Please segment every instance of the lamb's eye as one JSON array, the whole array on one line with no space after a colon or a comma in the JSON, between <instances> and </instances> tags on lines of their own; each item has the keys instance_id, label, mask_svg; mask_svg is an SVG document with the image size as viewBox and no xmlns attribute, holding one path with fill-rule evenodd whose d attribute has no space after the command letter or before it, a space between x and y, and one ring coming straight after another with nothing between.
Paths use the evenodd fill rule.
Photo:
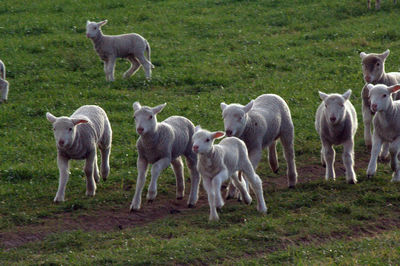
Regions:
<instances>
[{"instance_id":1,"label":"lamb's eye","mask_svg":"<svg viewBox=\"0 0 400 266\"><path fill-rule=\"evenodd\" d=\"M377 61L376 66L380 66L380 63L378 62Z\"/></svg>"},{"instance_id":2,"label":"lamb's eye","mask_svg":"<svg viewBox=\"0 0 400 266\"><path fill-rule=\"evenodd\" d=\"M153 117L151 114L149 117L149 119L150 121Z\"/></svg>"},{"instance_id":3,"label":"lamb's eye","mask_svg":"<svg viewBox=\"0 0 400 266\"><path fill-rule=\"evenodd\" d=\"M137 117L133 116L133 119L136 120L136 118Z\"/></svg>"},{"instance_id":4,"label":"lamb's eye","mask_svg":"<svg viewBox=\"0 0 400 266\"><path fill-rule=\"evenodd\" d=\"M206 142L209 142L211 140L208 138L207 137Z\"/></svg>"},{"instance_id":5,"label":"lamb's eye","mask_svg":"<svg viewBox=\"0 0 400 266\"><path fill-rule=\"evenodd\" d=\"M326 103L325 106L326 109L328 107Z\"/></svg>"},{"instance_id":6,"label":"lamb's eye","mask_svg":"<svg viewBox=\"0 0 400 266\"><path fill-rule=\"evenodd\" d=\"M383 97L381 98L384 98L388 95L385 94L381 96Z\"/></svg>"},{"instance_id":7,"label":"lamb's eye","mask_svg":"<svg viewBox=\"0 0 400 266\"><path fill-rule=\"evenodd\" d=\"M53 132L54 131L57 129L53 128Z\"/></svg>"},{"instance_id":8,"label":"lamb's eye","mask_svg":"<svg viewBox=\"0 0 400 266\"><path fill-rule=\"evenodd\" d=\"M67 129L70 131L72 131L72 128Z\"/></svg>"}]
</instances>

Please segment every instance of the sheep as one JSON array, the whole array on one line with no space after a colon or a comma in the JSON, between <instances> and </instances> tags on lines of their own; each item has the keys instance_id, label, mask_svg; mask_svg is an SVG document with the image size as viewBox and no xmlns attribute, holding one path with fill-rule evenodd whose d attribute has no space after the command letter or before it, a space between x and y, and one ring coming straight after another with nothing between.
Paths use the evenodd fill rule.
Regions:
<instances>
[{"instance_id":1,"label":"sheep","mask_svg":"<svg viewBox=\"0 0 400 266\"><path fill-rule=\"evenodd\" d=\"M198 199L198 193L200 178L196 167L197 161L197 156L191 149L193 141L192 136L194 132L194 124L188 119L181 116L172 116L159 123L156 116L167 105L165 103L152 108L147 106L143 106L138 102L133 103L134 116L137 132L140 136L136 144L138 153L137 164L138 175L135 193L130 208L131 211L139 210L141 206L141 196L146 178L148 164L152 164L151 173L151 180L147 194L147 199L150 203L154 200L157 194L157 180L161 172L171 164L175 174L177 187L176 192L176 199L183 199L185 188L183 166L181 155L185 156L188 167L191 173L191 188L188 203L189 208L194 207Z\"/></svg>"},{"instance_id":2,"label":"sheep","mask_svg":"<svg viewBox=\"0 0 400 266\"><path fill-rule=\"evenodd\" d=\"M315 123L315 128L319 135L322 143L321 154L321 162L326 168L325 180L331 179L335 180L334 161L335 151L331 145L339 145L343 144L343 160L346 170L346 177L347 183L352 184L358 183L354 169L354 138L358 125L356 112L354 107L349 100L352 91L348 90L343 95L337 94L326 94L322 92L319 92L320 97L323 102L319 106L316 112Z\"/></svg>"},{"instance_id":3,"label":"sheep","mask_svg":"<svg viewBox=\"0 0 400 266\"><path fill-rule=\"evenodd\" d=\"M202 178L204 187L207 193L210 207L210 213L209 220L214 221L219 220L217 209L223 208L224 202L221 196L221 184L230 178L237 188L238 188L243 199L246 204L250 204L252 200L249 194L245 183L238 178L237 171L243 171L255 194L257 199L257 210L262 213L267 213L267 208L264 199L261 179L255 172L248 156L246 145L243 141L235 137L229 137L225 138L218 144L214 145L214 140L221 138L225 135L222 131L212 132L202 129L198 125L193 136L193 151L198 154L198 159L197 168Z\"/></svg>"},{"instance_id":4,"label":"sheep","mask_svg":"<svg viewBox=\"0 0 400 266\"><path fill-rule=\"evenodd\" d=\"M400 182L400 169L399 165L400 143L400 101L395 101L389 96L400 89L400 84L389 86L383 84L373 85L368 83L367 88L369 91L369 95L371 102L371 110L376 113L373 120L374 130L372 140L371 156L367 170L367 177L370 178L375 175L377 166L377 160L382 143L386 142L390 144L389 149L391 157L391 166L393 173L391 182Z\"/></svg>"},{"instance_id":5,"label":"sheep","mask_svg":"<svg viewBox=\"0 0 400 266\"><path fill-rule=\"evenodd\" d=\"M5 102L6 102L8 98L9 84L7 80L6 79L6 68L4 63L1 59L0 62L0 84L1 98L0 103Z\"/></svg>"},{"instance_id":6,"label":"sheep","mask_svg":"<svg viewBox=\"0 0 400 266\"><path fill-rule=\"evenodd\" d=\"M114 70L116 58L125 58L131 63L131 67L123 74L123 78L128 78L134 74L135 74L142 64L146 75L147 80L151 80L151 72L154 67L151 61L151 50L148 41L138 34L134 33L118 35L103 35L100 27L107 23L107 19L98 23L87 21L86 28L86 36L92 40L95 49L100 58L104 61L104 69L107 81L114 81ZM145 50L149 56L147 60L145 56Z\"/></svg>"},{"instance_id":7,"label":"sheep","mask_svg":"<svg viewBox=\"0 0 400 266\"><path fill-rule=\"evenodd\" d=\"M106 113L101 107L93 105L84 105L79 108L69 117L64 116L60 117L56 117L49 112L46 113L47 119L52 123L57 147L57 161L60 175L59 180L59 185L57 193L53 202L61 202L65 200L65 191L69 176L69 159L81 160L86 159L84 170L87 178L86 185L86 196L95 196L96 185L99 181L99 172L97 162L97 145L101 152L101 176L104 182L107 178L110 170L109 162L109 158L111 150L112 134L111 126Z\"/></svg>"},{"instance_id":8,"label":"sheep","mask_svg":"<svg viewBox=\"0 0 400 266\"><path fill-rule=\"evenodd\" d=\"M362 60L362 68L364 81L366 82L362 90L361 97L362 95L362 112L364 128L364 137L365 143L368 148L371 147L372 142L371 139L371 124L372 118L374 114L371 110L367 87L368 83L375 84L384 84L390 86L400 83L400 72L394 72L386 73L384 67L385 61L391 51L388 48L386 51L380 54L373 53L367 54L361 51L360 56ZM389 158L389 145L386 143L384 143L379 157L383 162ZM400 99L400 93L396 93L391 95L397 100Z\"/></svg>"},{"instance_id":9,"label":"sheep","mask_svg":"<svg viewBox=\"0 0 400 266\"><path fill-rule=\"evenodd\" d=\"M273 94L264 94L251 101L245 106L238 104L229 104L221 103L220 105L224 122L225 132L228 137L233 136L237 137L244 141L248 150L249 157L254 169L256 169L261 158L262 151L265 147L269 147L269 162L272 170L276 173L279 168L276 150L276 141L279 137L283 146L287 166L288 186L293 189L297 182L297 172L295 163L294 144L294 128L289 108L285 101L277 95ZM232 195L231 185L229 187L227 197Z\"/></svg>"},{"instance_id":10,"label":"sheep","mask_svg":"<svg viewBox=\"0 0 400 266\"><path fill-rule=\"evenodd\" d=\"M375 0L375 7L378 11L380 8L380 2L382 1L378 0ZM367 3L368 10L369 9L371 9L371 0L368 0ZM393 3L396 4L397 2L397 0L393 0Z\"/></svg>"}]
</instances>

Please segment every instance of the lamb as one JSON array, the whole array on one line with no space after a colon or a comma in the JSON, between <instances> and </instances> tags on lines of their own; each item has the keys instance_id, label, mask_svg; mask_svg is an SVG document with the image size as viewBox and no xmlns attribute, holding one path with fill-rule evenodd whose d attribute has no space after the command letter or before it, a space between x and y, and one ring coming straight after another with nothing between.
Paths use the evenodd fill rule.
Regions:
<instances>
[{"instance_id":1,"label":"lamb","mask_svg":"<svg viewBox=\"0 0 400 266\"><path fill-rule=\"evenodd\" d=\"M370 83L374 85L379 84L384 84L390 86L400 83L400 72L394 72L386 73L384 67L385 61L391 51L389 49L384 52L380 54L370 53L372 54L367 54L361 51L360 56L362 60L362 67L364 80L366 83L362 90L362 111L364 127L364 137L365 143L367 147L371 147L372 142L371 139L371 124L372 118L374 114L371 110L367 87L368 83ZM379 156L380 160L385 161L389 156L389 145L384 142L382 150ZM400 94L396 93L391 96L396 100L400 99Z\"/></svg>"},{"instance_id":2,"label":"lamb","mask_svg":"<svg viewBox=\"0 0 400 266\"><path fill-rule=\"evenodd\" d=\"M1 98L0 103L2 102L6 102L8 98L9 84L7 80L6 79L6 70L5 65L1 59L0 62L0 84Z\"/></svg>"},{"instance_id":3,"label":"lamb","mask_svg":"<svg viewBox=\"0 0 400 266\"><path fill-rule=\"evenodd\" d=\"M245 183L238 178L237 171L243 171L247 180L249 181L257 199L257 210L262 213L267 213L267 208L264 199L261 179L255 172L248 156L246 145L243 141L235 137L224 138L218 145L213 145L215 139L221 138L225 135L224 132L211 132L204 130L198 125L193 136L193 151L199 155L198 159L197 168L202 178L204 187L207 193L210 207L210 213L209 220L214 221L219 220L217 209L222 208L224 202L221 196L221 184L230 178L239 190L243 199L246 204L250 204L252 200L249 194Z\"/></svg>"},{"instance_id":4,"label":"lamb","mask_svg":"<svg viewBox=\"0 0 400 266\"><path fill-rule=\"evenodd\" d=\"M151 50L148 41L138 34L134 33L119 35L103 35L100 27L107 23L107 19L98 23L87 21L86 28L86 36L92 40L95 49L100 58L104 61L104 69L107 81L114 81L114 70L116 58L125 58L131 63L131 67L123 74L123 78L128 78L134 74L135 74L142 64L147 78L150 81L153 65L151 62ZM144 56L147 51L148 59Z\"/></svg>"},{"instance_id":5,"label":"lamb","mask_svg":"<svg viewBox=\"0 0 400 266\"><path fill-rule=\"evenodd\" d=\"M348 90L343 95L337 94L326 94L322 92L319 92L320 97L323 102L319 106L316 113L315 123L315 127L320 137L322 145L321 152L321 162L326 168L325 180L331 179L335 180L334 161L335 151L331 145L339 145L343 144L343 160L346 170L346 177L347 183L352 184L358 183L354 169L354 137L357 130L357 117L355 109L349 100L352 91Z\"/></svg>"},{"instance_id":6,"label":"lamb","mask_svg":"<svg viewBox=\"0 0 400 266\"><path fill-rule=\"evenodd\" d=\"M380 9L380 2L382 1L378 0L375 0L375 7L377 10ZM367 6L369 10L371 7L371 0L368 0L367 2ZM393 0L394 4L398 3L397 2L397 0Z\"/></svg>"},{"instance_id":7,"label":"lamb","mask_svg":"<svg viewBox=\"0 0 400 266\"><path fill-rule=\"evenodd\" d=\"M371 156L367 171L367 175L370 179L376 172L378 155L382 144L385 142L390 144L389 149L391 157L391 166L393 173L391 182L400 182L400 169L399 164L400 142L400 101L395 101L389 96L400 89L400 84L394 85L389 87L383 84L373 85L368 83L367 87L371 101L371 111L375 112L376 114L373 120L374 130L372 140L372 145Z\"/></svg>"},{"instance_id":8,"label":"lamb","mask_svg":"<svg viewBox=\"0 0 400 266\"><path fill-rule=\"evenodd\" d=\"M294 128L289 108L285 101L277 95L273 94L264 94L251 101L245 106L238 104L229 104L221 103L222 115L223 115L225 131L227 136L234 136L239 138L245 142L253 168L256 169L261 158L262 150L267 146L269 150L269 161L272 171L277 172L279 168L276 150L276 141L279 137L282 143L287 164L288 185L292 188L297 184L297 172L295 163L294 144ZM228 197L232 194L231 186L229 186Z\"/></svg>"},{"instance_id":9,"label":"lamb","mask_svg":"<svg viewBox=\"0 0 400 266\"><path fill-rule=\"evenodd\" d=\"M86 159L84 170L87 178L86 185L86 196L95 196L96 185L99 181L99 172L97 162L97 145L101 152L101 176L104 182L107 178L110 170L109 163L109 158L111 149L112 135L111 127L106 113L101 107L93 105L84 105L79 108L69 117L64 116L60 117L56 117L49 112L46 113L47 119L52 123L58 152L57 161L60 175L58 190L53 202L61 202L65 200L65 191L69 176L69 159L81 160Z\"/></svg>"},{"instance_id":10,"label":"lamb","mask_svg":"<svg viewBox=\"0 0 400 266\"><path fill-rule=\"evenodd\" d=\"M161 172L171 164L175 174L177 187L176 192L177 199L183 199L185 188L183 166L181 155L185 156L188 167L191 173L191 188L188 203L189 208L194 207L198 199L198 191L200 179L196 166L197 162L197 156L192 150L194 127L193 123L187 118L180 116L172 116L163 121L158 124L156 116L166 105L165 103L152 108L147 106L141 106L139 102L134 102L133 105L136 130L140 136L136 144L138 152L137 164L138 174L135 193L130 208L131 211L139 210L141 206L141 196L143 188L145 184L148 164L152 164L151 173L151 181L148 188L147 199L150 203L154 200L157 194L157 180Z\"/></svg>"}]
</instances>

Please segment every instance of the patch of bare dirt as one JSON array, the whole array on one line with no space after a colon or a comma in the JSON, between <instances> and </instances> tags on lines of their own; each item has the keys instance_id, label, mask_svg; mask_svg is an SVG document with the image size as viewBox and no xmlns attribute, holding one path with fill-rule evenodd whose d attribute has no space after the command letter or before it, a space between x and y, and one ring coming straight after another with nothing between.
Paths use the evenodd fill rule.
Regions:
<instances>
[{"instance_id":1,"label":"patch of bare dirt","mask_svg":"<svg viewBox=\"0 0 400 266\"><path fill-rule=\"evenodd\" d=\"M144 203L141 210L130 214L128 206L124 206L116 208L107 208L94 211L89 211L85 214L77 214L73 212L68 212L56 215L51 218L43 218L40 223L26 226L19 226L8 232L0 232L0 246L7 249L20 246L29 242L42 240L50 234L77 230L90 231L108 231L125 229L143 225L147 223L173 215L190 212L185 200L165 199L164 200L159 197L152 204ZM325 169L319 164L314 163L304 166L298 167L299 183L306 183L318 179L324 178ZM278 175L268 178L263 178L263 185L266 190L283 189L287 189L287 182L286 173L281 170ZM356 157L356 169L365 169L369 158L369 152L363 149ZM338 155L335 166L337 176L344 176L344 167ZM199 201L197 207L208 205L204 191L201 189ZM368 235L368 232L357 232L355 228L354 235ZM370 232L379 232L377 225L372 227ZM391 225L394 221L387 222L380 225L381 226ZM396 221L396 226L400 225L399 221ZM305 238L303 241L308 242ZM343 180L337 182L343 182Z\"/></svg>"}]
</instances>

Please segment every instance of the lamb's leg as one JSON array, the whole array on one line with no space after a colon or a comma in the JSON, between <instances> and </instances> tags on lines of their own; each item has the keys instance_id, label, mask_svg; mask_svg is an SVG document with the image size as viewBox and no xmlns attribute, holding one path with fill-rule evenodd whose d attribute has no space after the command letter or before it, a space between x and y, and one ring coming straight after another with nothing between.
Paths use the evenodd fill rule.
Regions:
<instances>
[{"instance_id":1,"label":"lamb's leg","mask_svg":"<svg viewBox=\"0 0 400 266\"><path fill-rule=\"evenodd\" d=\"M135 210L139 210L141 206L141 196L143 188L145 184L148 166L148 162L139 155L137 159L137 165L138 175L137 179L135 192L130 208L131 211Z\"/></svg>"},{"instance_id":2,"label":"lamb's leg","mask_svg":"<svg viewBox=\"0 0 400 266\"><path fill-rule=\"evenodd\" d=\"M1 87L3 88L0 88L2 92L2 98L1 98L3 102L6 102L8 98L9 85L10 84L6 83Z\"/></svg>"},{"instance_id":3,"label":"lamb's leg","mask_svg":"<svg viewBox=\"0 0 400 266\"><path fill-rule=\"evenodd\" d=\"M132 56L127 58L131 63L131 67L123 74L123 78L128 78L136 73L137 71L140 67L141 66L140 63L135 57Z\"/></svg>"},{"instance_id":4,"label":"lamb's leg","mask_svg":"<svg viewBox=\"0 0 400 266\"><path fill-rule=\"evenodd\" d=\"M379 155L378 159L382 162L386 162L388 161L390 157L389 150L389 143L387 142L383 142L382 144L382 148Z\"/></svg>"},{"instance_id":5,"label":"lamb's leg","mask_svg":"<svg viewBox=\"0 0 400 266\"><path fill-rule=\"evenodd\" d=\"M108 176L110 171L109 160L110 155L111 147L107 147L109 148L102 148L100 149L101 153L101 160L102 158L101 165L101 174L103 181L107 181L106 180Z\"/></svg>"},{"instance_id":6,"label":"lamb's leg","mask_svg":"<svg viewBox=\"0 0 400 266\"><path fill-rule=\"evenodd\" d=\"M97 160L97 154L95 154L94 159L93 166L94 174L93 172L95 182L98 183L99 181L99 172Z\"/></svg>"},{"instance_id":7,"label":"lamb's leg","mask_svg":"<svg viewBox=\"0 0 400 266\"><path fill-rule=\"evenodd\" d=\"M326 167L326 163L324 155L325 153L323 146L321 148L320 154L321 152L321 163L323 167Z\"/></svg>"},{"instance_id":8,"label":"lamb's leg","mask_svg":"<svg viewBox=\"0 0 400 266\"><path fill-rule=\"evenodd\" d=\"M114 57L109 57L105 62L104 68L106 76L106 80L111 82L114 81L114 73L116 58Z\"/></svg>"},{"instance_id":9,"label":"lamb's leg","mask_svg":"<svg viewBox=\"0 0 400 266\"><path fill-rule=\"evenodd\" d=\"M183 165L181 157L178 157L178 158L172 161L171 160L172 167L174 171L176 179L176 198L179 200L183 199L185 187L184 178L184 172Z\"/></svg>"},{"instance_id":10,"label":"lamb's leg","mask_svg":"<svg viewBox=\"0 0 400 266\"><path fill-rule=\"evenodd\" d=\"M377 166L377 161L382 144L382 140L378 137L376 133L374 132L372 139L372 144L371 155L367 171L367 177L370 178L374 175L375 175Z\"/></svg>"},{"instance_id":11,"label":"lamb's leg","mask_svg":"<svg viewBox=\"0 0 400 266\"><path fill-rule=\"evenodd\" d=\"M324 147L325 154L324 156L326 163L326 170L325 179L328 180L331 178L331 179L335 180L334 162L335 156L335 152L331 144L324 142L322 144Z\"/></svg>"},{"instance_id":12,"label":"lamb's leg","mask_svg":"<svg viewBox=\"0 0 400 266\"><path fill-rule=\"evenodd\" d=\"M196 154L193 153L188 156L186 156L187 165L190 171L191 179L191 185L189 197L188 202L188 207L190 208L195 206L198 200L198 194L200 182L200 177L199 173L197 169L197 158Z\"/></svg>"},{"instance_id":13,"label":"lamb's leg","mask_svg":"<svg viewBox=\"0 0 400 266\"><path fill-rule=\"evenodd\" d=\"M395 182L400 182L400 173L399 160L400 142L400 137L397 137L390 145L391 163L391 167L393 171L392 180L390 181Z\"/></svg>"},{"instance_id":14,"label":"lamb's leg","mask_svg":"<svg viewBox=\"0 0 400 266\"><path fill-rule=\"evenodd\" d=\"M59 171L59 183L58 190L54 199L54 202L61 202L65 200L65 193L66 185L68 181L69 177L69 161L67 158L63 157L60 155L58 155L57 160Z\"/></svg>"},{"instance_id":15,"label":"lamb's leg","mask_svg":"<svg viewBox=\"0 0 400 266\"><path fill-rule=\"evenodd\" d=\"M262 213L266 213L267 212L267 208L265 202L263 194L262 182L260 178L255 172L249 161L245 161L243 167L243 172L248 180L250 184L250 186L254 192L256 196L257 202L257 210Z\"/></svg>"},{"instance_id":16,"label":"lamb's leg","mask_svg":"<svg viewBox=\"0 0 400 266\"><path fill-rule=\"evenodd\" d=\"M380 0L376 0L375 3L375 7L378 11L380 8Z\"/></svg>"},{"instance_id":17,"label":"lamb's leg","mask_svg":"<svg viewBox=\"0 0 400 266\"><path fill-rule=\"evenodd\" d=\"M239 180L238 176L238 172L236 172L231 176L232 182L235 186L240 192L242 198L247 205L250 205L252 201L252 199L250 195L248 189L247 191L246 185L244 181Z\"/></svg>"},{"instance_id":18,"label":"lamb's leg","mask_svg":"<svg viewBox=\"0 0 400 266\"><path fill-rule=\"evenodd\" d=\"M147 80L149 80L151 79L152 65L145 57L143 53L142 55L138 56L137 58L142 66L143 66Z\"/></svg>"},{"instance_id":19,"label":"lamb's leg","mask_svg":"<svg viewBox=\"0 0 400 266\"><path fill-rule=\"evenodd\" d=\"M226 200L234 198L236 198L240 199L240 195L238 195L238 191L234 183L230 181L229 181L228 185L226 189L226 193L225 198Z\"/></svg>"},{"instance_id":20,"label":"lamb's leg","mask_svg":"<svg viewBox=\"0 0 400 266\"><path fill-rule=\"evenodd\" d=\"M354 140L350 139L343 144L343 161L345 166L346 172L346 179L347 183L352 184L356 184L357 180L356 175L354 169Z\"/></svg>"},{"instance_id":21,"label":"lamb's leg","mask_svg":"<svg viewBox=\"0 0 400 266\"><path fill-rule=\"evenodd\" d=\"M170 158L162 158L154 163L152 166L151 171L151 179L147 195L147 201L152 202L155 198L157 194L157 181L159 176L162 171L168 167L171 163L171 162Z\"/></svg>"},{"instance_id":22,"label":"lamb's leg","mask_svg":"<svg viewBox=\"0 0 400 266\"><path fill-rule=\"evenodd\" d=\"M372 145L371 126L372 116L369 106L363 101L365 101L363 98L362 108L362 112L364 128L364 138L365 144L369 149Z\"/></svg>"},{"instance_id":23,"label":"lamb's leg","mask_svg":"<svg viewBox=\"0 0 400 266\"><path fill-rule=\"evenodd\" d=\"M224 205L224 201L221 194L221 187L222 183L228 180L228 171L225 169L221 171L211 180L212 187L215 192L215 204L216 208L221 209Z\"/></svg>"},{"instance_id":24,"label":"lamb's leg","mask_svg":"<svg viewBox=\"0 0 400 266\"><path fill-rule=\"evenodd\" d=\"M86 177L86 195L89 196L94 196L95 194L96 189L96 185L93 174L94 174L94 170L93 167L96 155L96 147L88 156L85 163L84 170Z\"/></svg>"},{"instance_id":25,"label":"lamb's leg","mask_svg":"<svg viewBox=\"0 0 400 266\"><path fill-rule=\"evenodd\" d=\"M368 9L372 8L371 7L370 1L372 0L368 0L367 5Z\"/></svg>"},{"instance_id":26,"label":"lamb's leg","mask_svg":"<svg viewBox=\"0 0 400 266\"><path fill-rule=\"evenodd\" d=\"M279 169L279 164L277 159L276 142L277 141L273 141L269 147L269 163L271 168L274 173L277 173Z\"/></svg>"},{"instance_id":27,"label":"lamb's leg","mask_svg":"<svg viewBox=\"0 0 400 266\"><path fill-rule=\"evenodd\" d=\"M216 194L213 188L211 181L211 179L207 177L203 177L203 186L207 193L210 210L209 220L211 221L215 221L219 220L219 218L216 207L215 202Z\"/></svg>"},{"instance_id":28,"label":"lamb's leg","mask_svg":"<svg viewBox=\"0 0 400 266\"><path fill-rule=\"evenodd\" d=\"M258 164L261 159L262 155L262 148L261 144L259 145L257 145L257 147L252 149L248 151L249 158L251 162L254 169L257 169Z\"/></svg>"},{"instance_id":29,"label":"lamb's leg","mask_svg":"<svg viewBox=\"0 0 400 266\"><path fill-rule=\"evenodd\" d=\"M297 183L297 173L295 161L294 145L293 141L294 137L293 131L289 134L282 134L280 138L283 148L285 159L287 163L287 168L288 186L291 188L295 187Z\"/></svg>"}]
</instances>

